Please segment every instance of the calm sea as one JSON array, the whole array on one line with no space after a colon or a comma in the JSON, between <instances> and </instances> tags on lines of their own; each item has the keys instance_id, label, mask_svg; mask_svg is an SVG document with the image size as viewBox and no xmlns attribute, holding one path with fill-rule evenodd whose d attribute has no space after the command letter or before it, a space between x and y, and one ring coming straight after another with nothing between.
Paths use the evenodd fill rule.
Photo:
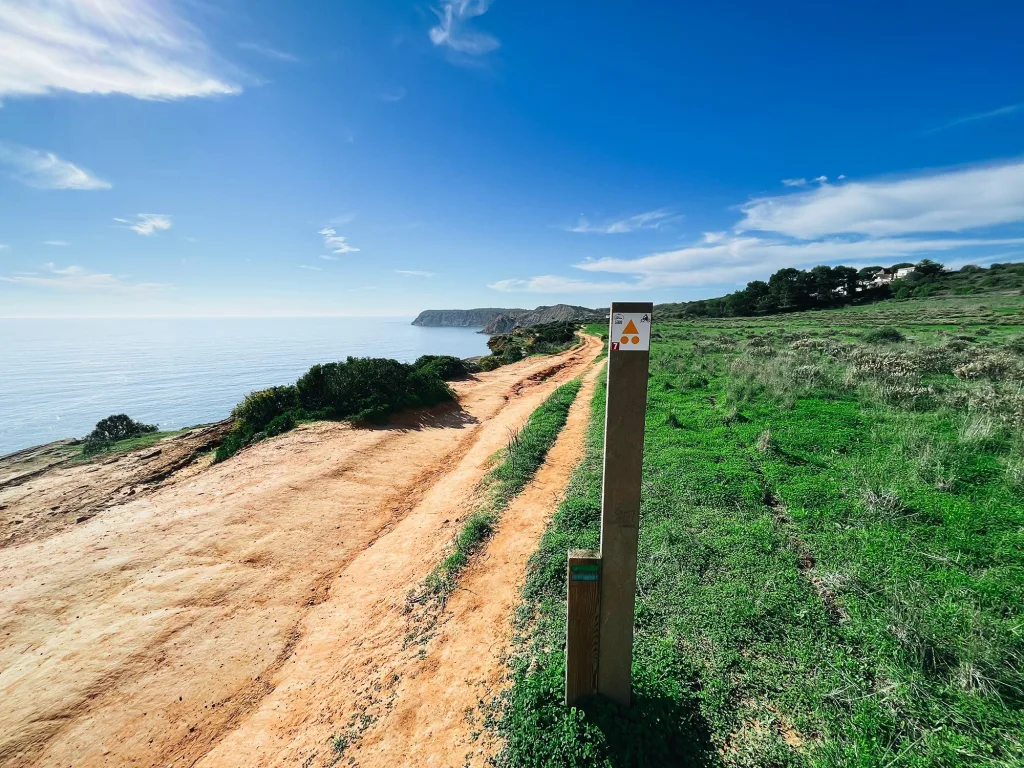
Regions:
<instances>
[{"instance_id":1,"label":"calm sea","mask_svg":"<svg viewBox=\"0 0 1024 768\"><path fill-rule=\"evenodd\" d=\"M447 354L466 357L487 353L486 337L474 329L413 327L410 318L290 318L282 319L180 319L0 320L0 455L56 439L85 436L100 418L119 412L166 430L223 419L247 392L273 385L292 383L313 364L343 359L347 356L391 357L408 363L423 354Z\"/></svg>"}]
</instances>

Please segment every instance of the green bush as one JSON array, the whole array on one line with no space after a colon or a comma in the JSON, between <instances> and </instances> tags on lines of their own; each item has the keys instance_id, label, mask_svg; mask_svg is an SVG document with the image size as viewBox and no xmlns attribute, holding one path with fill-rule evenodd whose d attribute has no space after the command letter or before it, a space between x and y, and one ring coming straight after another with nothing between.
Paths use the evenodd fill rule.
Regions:
<instances>
[{"instance_id":1,"label":"green bush","mask_svg":"<svg viewBox=\"0 0 1024 768\"><path fill-rule=\"evenodd\" d=\"M431 406L454 399L454 393L438 372L438 368L450 370L452 358L436 358L419 368L390 359L348 357L346 361L315 365L293 385L276 387L251 393L232 412L235 422L228 437L217 450L216 461L222 461L247 445L292 429L300 420L309 418L346 419L383 423L395 412L406 408Z\"/></svg>"},{"instance_id":2,"label":"green bush","mask_svg":"<svg viewBox=\"0 0 1024 768\"><path fill-rule=\"evenodd\" d=\"M905 341L905 337L897 328L887 327L878 328L867 332L863 335L864 340L870 343L888 343Z\"/></svg>"},{"instance_id":3,"label":"green bush","mask_svg":"<svg viewBox=\"0 0 1024 768\"><path fill-rule=\"evenodd\" d=\"M97 440L117 441L140 436L140 435L157 431L157 426L144 424L136 421L125 414L118 414L109 416L99 421L88 437Z\"/></svg>"},{"instance_id":4,"label":"green bush","mask_svg":"<svg viewBox=\"0 0 1024 768\"><path fill-rule=\"evenodd\" d=\"M412 364L415 369L431 368L443 381L449 381L466 377L470 372L469 368L463 360L457 357L446 355L423 355Z\"/></svg>"},{"instance_id":5,"label":"green bush","mask_svg":"<svg viewBox=\"0 0 1024 768\"><path fill-rule=\"evenodd\" d=\"M93 430L85 438L82 450L84 455L92 455L109 449L118 441L134 438L157 431L157 426L144 424L133 419L125 414L115 414L107 417L99 421Z\"/></svg>"}]
</instances>

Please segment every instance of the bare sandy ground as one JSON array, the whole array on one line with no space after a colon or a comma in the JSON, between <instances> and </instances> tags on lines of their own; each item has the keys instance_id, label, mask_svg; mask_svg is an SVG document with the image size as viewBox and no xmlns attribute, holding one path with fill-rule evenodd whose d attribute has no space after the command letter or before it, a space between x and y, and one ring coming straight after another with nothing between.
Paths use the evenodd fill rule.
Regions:
<instances>
[{"instance_id":1,"label":"bare sandy ground","mask_svg":"<svg viewBox=\"0 0 1024 768\"><path fill-rule=\"evenodd\" d=\"M376 723L388 710L424 695L402 689L409 667L402 659L427 663L444 638L396 648L406 630L401 608L406 592L429 571L457 529L491 455L557 385L587 370L601 345L590 338L580 349L503 368L459 385L461 404L383 429L355 429L343 424L316 424L260 444L213 468L175 473L146 495L103 509L88 519L0 549L0 764L15 766L329 765L335 757L331 738L349 732L354 714L369 751Z\"/></svg>"}]
</instances>

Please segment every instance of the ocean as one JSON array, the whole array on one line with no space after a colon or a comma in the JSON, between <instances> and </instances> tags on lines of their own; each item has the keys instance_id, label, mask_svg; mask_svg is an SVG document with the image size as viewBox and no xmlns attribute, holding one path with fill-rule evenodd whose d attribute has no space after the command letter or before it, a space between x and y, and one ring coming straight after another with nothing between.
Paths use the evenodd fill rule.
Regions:
<instances>
[{"instance_id":1,"label":"ocean","mask_svg":"<svg viewBox=\"0 0 1024 768\"><path fill-rule=\"evenodd\" d=\"M58 439L84 436L105 416L120 412L166 431L224 419L239 400L252 390L292 383L313 364L341 360L348 356L388 357L409 363L424 354L446 354L464 357L487 354L487 337L469 328L427 328L411 326L411 318L64 319L0 319L0 455Z\"/></svg>"}]
</instances>

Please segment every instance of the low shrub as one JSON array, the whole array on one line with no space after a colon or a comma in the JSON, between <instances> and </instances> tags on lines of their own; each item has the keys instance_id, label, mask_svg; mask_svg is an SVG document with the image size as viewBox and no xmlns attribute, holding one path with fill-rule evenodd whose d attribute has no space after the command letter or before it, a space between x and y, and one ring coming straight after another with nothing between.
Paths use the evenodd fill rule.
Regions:
<instances>
[{"instance_id":1,"label":"low shrub","mask_svg":"<svg viewBox=\"0 0 1024 768\"><path fill-rule=\"evenodd\" d=\"M864 340L870 343L891 343L904 341L905 337L898 329L886 326L866 332L863 336Z\"/></svg>"},{"instance_id":2,"label":"low shrub","mask_svg":"<svg viewBox=\"0 0 1024 768\"><path fill-rule=\"evenodd\" d=\"M110 449L118 441L134 438L157 431L157 426L144 424L133 419L125 414L115 414L107 417L99 421L91 432L85 438L82 449L83 455L92 455Z\"/></svg>"},{"instance_id":3,"label":"low shrub","mask_svg":"<svg viewBox=\"0 0 1024 768\"><path fill-rule=\"evenodd\" d=\"M215 461L223 461L245 446L292 429L301 419L316 418L368 421L374 423L385 423L392 414L405 408L426 407L454 399L454 393L438 371L450 373L456 368L451 361L463 362L446 356L432 358L419 367L384 358L348 358L342 362L313 365L294 385L275 387L251 393L232 412L235 422L228 437L217 449Z\"/></svg>"},{"instance_id":4,"label":"low shrub","mask_svg":"<svg viewBox=\"0 0 1024 768\"><path fill-rule=\"evenodd\" d=\"M448 381L463 378L469 375L470 370L465 361L457 357L446 355L423 355L412 364L415 369L430 368L441 380Z\"/></svg>"}]
</instances>

